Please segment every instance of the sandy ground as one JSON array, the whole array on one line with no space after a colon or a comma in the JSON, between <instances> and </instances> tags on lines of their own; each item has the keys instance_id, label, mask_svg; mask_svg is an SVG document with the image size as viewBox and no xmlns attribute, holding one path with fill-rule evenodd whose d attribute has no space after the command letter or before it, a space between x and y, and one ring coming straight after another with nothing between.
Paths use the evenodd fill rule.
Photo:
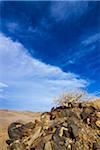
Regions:
<instances>
[{"instance_id":1,"label":"sandy ground","mask_svg":"<svg viewBox=\"0 0 100 150\"><path fill-rule=\"evenodd\" d=\"M35 119L39 119L40 113L30 112L20 112L9 110L0 110L0 150L7 150L7 146L5 142L8 136L7 133L7 129L9 124L15 121L22 120L26 122L34 122Z\"/></svg>"}]
</instances>

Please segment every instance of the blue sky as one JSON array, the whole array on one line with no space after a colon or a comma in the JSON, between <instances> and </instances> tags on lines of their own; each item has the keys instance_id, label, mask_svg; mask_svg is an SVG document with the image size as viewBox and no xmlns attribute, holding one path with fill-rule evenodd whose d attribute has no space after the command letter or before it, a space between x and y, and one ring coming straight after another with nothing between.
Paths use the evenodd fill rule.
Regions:
<instances>
[{"instance_id":1,"label":"blue sky","mask_svg":"<svg viewBox=\"0 0 100 150\"><path fill-rule=\"evenodd\" d=\"M80 88L85 89L90 93L100 93L100 16L99 18L100 10L100 2L98 1L43 1L40 2L36 1L1 1L0 4L0 66L0 108L14 109L25 110L42 111L51 109L52 103L52 98L67 90L75 90Z\"/></svg>"}]
</instances>

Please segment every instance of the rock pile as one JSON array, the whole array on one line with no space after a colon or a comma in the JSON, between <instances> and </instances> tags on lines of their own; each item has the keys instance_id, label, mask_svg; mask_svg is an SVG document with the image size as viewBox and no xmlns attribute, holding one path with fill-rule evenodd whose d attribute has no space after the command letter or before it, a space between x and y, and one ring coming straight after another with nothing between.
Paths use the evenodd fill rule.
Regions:
<instances>
[{"instance_id":1,"label":"rock pile","mask_svg":"<svg viewBox=\"0 0 100 150\"><path fill-rule=\"evenodd\" d=\"M6 142L8 145L8 150L83 150L100 150L100 109L90 105L87 106L85 103L69 103L68 106L61 106L56 108L52 108L51 112L48 112L42 113L40 121L36 120L35 121L34 123L30 122L26 124L19 122L15 122L11 124L8 128L8 132L9 138Z\"/></svg>"}]
</instances>

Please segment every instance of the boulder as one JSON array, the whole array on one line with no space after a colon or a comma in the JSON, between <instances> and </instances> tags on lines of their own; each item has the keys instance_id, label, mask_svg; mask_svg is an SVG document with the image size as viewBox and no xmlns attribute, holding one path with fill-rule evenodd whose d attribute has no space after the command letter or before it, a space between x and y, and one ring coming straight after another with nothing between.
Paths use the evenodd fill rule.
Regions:
<instances>
[{"instance_id":1,"label":"boulder","mask_svg":"<svg viewBox=\"0 0 100 150\"><path fill-rule=\"evenodd\" d=\"M49 141L47 142L46 143L44 149L45 150L52 150L52 146L50 141Z\"/></svg>"},{"instance_id":2,"label":"boulder","mask_svg":"<svg viewBox=\"0 0 100 150\"><path fill-rule=\"evenodd\" d=\"M78 125L74 123L74 120L70 122L68 126L69 130L70 136L72 139L76 139L78 137L79 129Z\"/></svg>"},{"instance_id":3,"label":"boulder","mask_svg":"<svg viewBox=\"0 0 100 150\"><path fill-rule=\"evenodd\" d=\"M19 143L21 142L17 140L13 142L10 146L9 148L8 146L8 150L25 150L25 148L23 144L21 143Z\"/></svg>"},{"instance_id":4,"label":"boulder","mask_svg":"<svg viewBox=\"0 0 100 150\"><path fill-rule=\"evenodd\" d=\"M100 150L100 143L96 142L94 143L93 144L93 150Z\"/></svg>"},{"instance_id":5,"label":"boulder","mask_svg":"<svg viewBox=\"0 0 100 150\"><path fill-rule=\"evenodd\" d=\"M96 125L100 130L100 120L98 120L96 121Z\"/></svg>"},{"instance_id":6,"label":"boulder","mask_svg":"<svg viewBox=\"0 0 100 150\"><path fill-rule=\"evenodd\" d=\"M91 106L87 107L84 107L82 113L80 115L84 122L85 121L86 123L87 118L91 115L89 114L93 114L95 112L95 108Z\"/></svg>"},{"instance_id":7,"label":"boulder","mask_svg":"<svg viewBox=\"0 0 100 150\"><path fill-rule=\"evenodd\" d=\"M15 123L11 123L8 128L8 134L10 138L10 139L14 140L19 139L21 138L23 133L22 134L22 130L23 124L19 122L13 122Z\"/></svg>"}]
</instances>

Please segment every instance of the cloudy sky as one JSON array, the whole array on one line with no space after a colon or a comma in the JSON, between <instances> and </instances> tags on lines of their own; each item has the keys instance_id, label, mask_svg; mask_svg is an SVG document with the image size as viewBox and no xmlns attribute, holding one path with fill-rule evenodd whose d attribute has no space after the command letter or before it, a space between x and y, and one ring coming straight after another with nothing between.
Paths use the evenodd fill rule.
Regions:
<instances>
[{"instance_id":1,"label":"cloudy sky","mask_svg":"<svg viewBox=\"0 0 100 150\"><path fill-rule=\"evenodd\" d=\"M34 1L35 2L29 1L0 1L0 68L0 108L10 109L25 110L40 111L49 110L52 105L52 98L67 90L71 91L79 88L86 89L90 93L100 93L100 16L99 18L100 10L100 2L92 1L83 1L85 2L79 1L40 1L42 2Z\"/></svg>"}]
</instances>

